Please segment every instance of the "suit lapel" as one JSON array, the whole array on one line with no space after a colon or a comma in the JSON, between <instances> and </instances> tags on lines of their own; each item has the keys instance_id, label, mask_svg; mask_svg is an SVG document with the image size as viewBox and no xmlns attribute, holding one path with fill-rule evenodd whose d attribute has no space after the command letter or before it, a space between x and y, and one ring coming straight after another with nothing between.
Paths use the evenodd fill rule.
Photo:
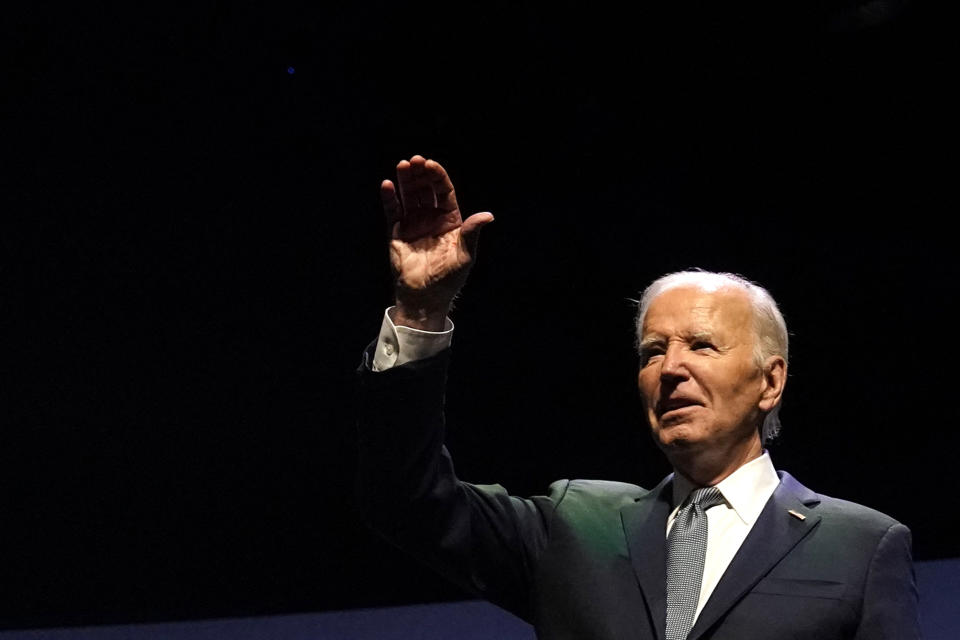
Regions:
<instances>
[{"instance_id":1,"label":"suit lapel","mask_svg":"<svg viewBox=\"0 0 960 640\"><path fill-rule=\"evenodd\" d=\"M781 481L708 600L689 635L687 640L696 640L734 605L802 539L816 526L821 517L809 508L820 501L817 496L786 473L780 472ZM791 514L790 509L806 518L802 519Z\"/></svg>"},{"instance_id":2,"label":"suit lapel","mask_svg":"<svg viewBox=\"0 0 960 640\"><path fill-rule=\"evenodd\" d=\"M646 604L656 638L663 640L665 636L666 601L666 524L671 508L672 473L656 487L635 502L622 508L621 517L630 554L631 563Z\"/></svg>"}]
</instances>

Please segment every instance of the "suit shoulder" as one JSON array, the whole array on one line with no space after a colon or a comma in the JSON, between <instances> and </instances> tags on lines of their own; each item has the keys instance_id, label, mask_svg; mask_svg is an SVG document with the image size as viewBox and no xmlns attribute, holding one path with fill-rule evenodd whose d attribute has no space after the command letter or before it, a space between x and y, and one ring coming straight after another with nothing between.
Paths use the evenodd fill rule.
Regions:
<instances>
[{"instance_id":1,"label":"suit shoulder","mask_svg":"<svg viewBox=\"0 0 960 640\"><path fill-rule=\"evenodd\" d=\"M562 503L566 506L573 504L584 505L591 505L598 508L608 507L618 509L622 506L633 502L647 493L646 489L633 484L613 481L582 479L556 481L551 487L551 494L556 495L556 489L563 487Z\"/></svg>"},{"instance_id":2,"label":"suit shoulder","mask_svg":"<svg viewBox=\"0 0 960 640\"><path fill-rule=\"evenodd\" d=\"M840 522L848 526L884 532L897 525L902 526L897 520L886 514L866 506L849 501L824 495L818 494L820 502L816 510L822 517Z\"/></svg>"},{"instance_id":3,"label":"suit shoulder","mask_svg":"<svg viewBox=\"0 0 960 640\"><path fill-rule=\"evenodd\" d=\"M879 511L857 503L814 492L799 482L788 473L782 470L778 472L781 478L781 485L777 492L783 491L799 501L829 523L856 530L884 533L894 527L906 528L895 519Z\"/></svg>"}]
</instances>

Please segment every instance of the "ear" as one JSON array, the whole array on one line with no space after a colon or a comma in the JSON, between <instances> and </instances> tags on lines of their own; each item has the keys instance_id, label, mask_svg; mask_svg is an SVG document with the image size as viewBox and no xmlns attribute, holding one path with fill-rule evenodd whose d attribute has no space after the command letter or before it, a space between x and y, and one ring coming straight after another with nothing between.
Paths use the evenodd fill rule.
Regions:
<instances>
[{"instance_id":1,"label":"ear","mask_svg":"<svg viewBox=\"0 0 960 640\"><path fill-rule=\"evenodd\" d=\"M769 412L779 404L785 387L787 374L787 366L783 357L778 355L767 357L762 369L763 379L759 407L763 412Z\"/></svg>"}]
</instances>

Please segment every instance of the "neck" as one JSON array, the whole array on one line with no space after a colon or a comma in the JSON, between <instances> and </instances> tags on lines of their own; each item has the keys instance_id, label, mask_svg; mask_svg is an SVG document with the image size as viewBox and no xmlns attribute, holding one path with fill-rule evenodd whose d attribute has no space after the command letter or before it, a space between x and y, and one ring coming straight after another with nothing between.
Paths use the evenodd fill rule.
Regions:
<instances>
[{"instance_id":1,"label":"neck","mask_svg":"<svg viewBox=\"0 0 960 640\"><path fill-rule=\"evenodd\" d=\"M750 441L749 446L739 447L729 451L719 451L715 449L704 451L670 451L667 455L675 471L685 477L698 486L713 486L719 483L745 464L759 457L764 453L759 437Z\"/></svg>"}]
</instances>

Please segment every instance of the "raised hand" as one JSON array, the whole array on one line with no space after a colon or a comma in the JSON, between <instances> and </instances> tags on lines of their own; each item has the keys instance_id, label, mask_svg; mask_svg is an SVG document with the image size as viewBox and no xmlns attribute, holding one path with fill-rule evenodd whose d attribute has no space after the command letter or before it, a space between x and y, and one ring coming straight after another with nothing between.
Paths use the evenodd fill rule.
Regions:
<instances>
[{"instance_id":1,"label":"raised hand","mask_svg":"<svg viewBox=\"0 0 960 640\"><path fill-rule=\"evenodd\" d=\"M453 185L440 163L415 155L409 161L403 160L397 166L397 185L386 179L381 186L381 196L391 233L390 254L395 280L396 308L393 319L395 323L426 330L440 331L453 300L465 282L475 258L480 229L494 219L489 212L477 213L462 221Z\"/></svg>"}]
</instances>

